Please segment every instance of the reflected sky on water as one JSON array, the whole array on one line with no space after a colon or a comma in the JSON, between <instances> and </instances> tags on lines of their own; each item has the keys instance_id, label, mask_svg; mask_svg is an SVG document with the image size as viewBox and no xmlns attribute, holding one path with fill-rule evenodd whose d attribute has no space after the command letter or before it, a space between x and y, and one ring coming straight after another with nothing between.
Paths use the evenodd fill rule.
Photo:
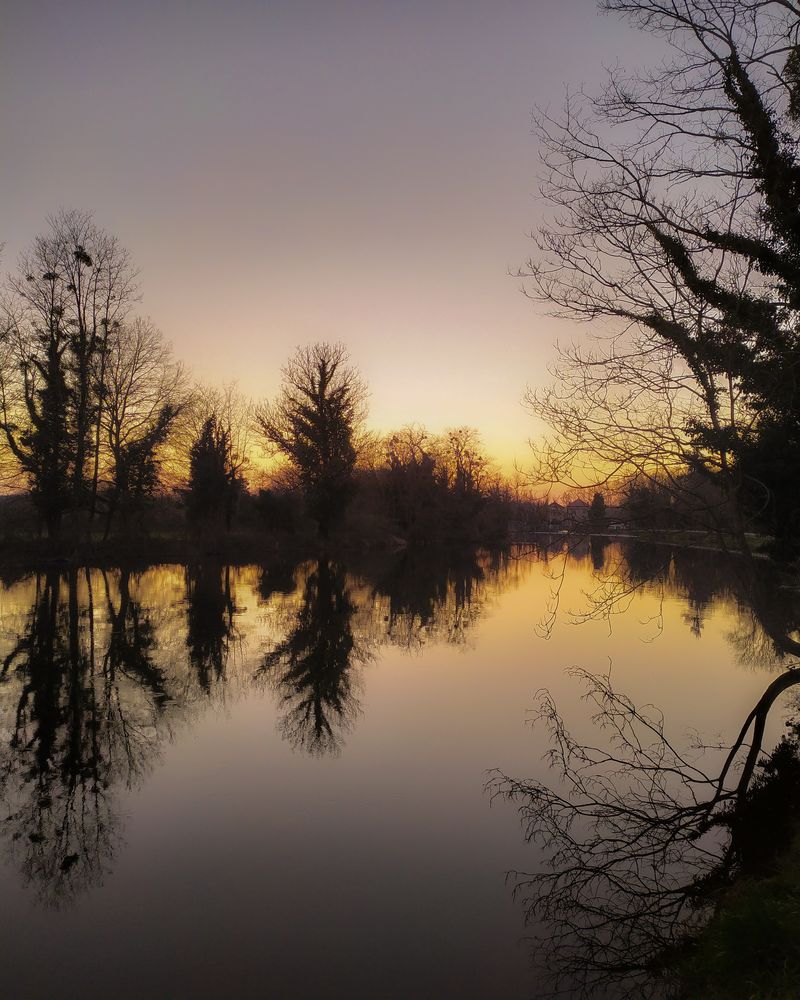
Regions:
<instances>
[{"instance_id":1,"label":"reflected sky on water","mask_svg":"<svg viewBox=\"0 0 800 1000\"><path fill-rule=\"evenodd\" d=\"M593 538L565 549L562 541L501 553L401 554L346 564L326 557L294 565L226 566L216 562L130 569L62 568L6 575L0 594L0 887L0 946L7 996L75 996L488 997L535 997L541 986L531 966L522 906L512 898L505 872L531 869L536 848L524 844L513 804L491 800L484 787L489 769L533 778L546 776L547 733L525 724L537 690L546 686L567 711L576 737L591 733L590 711L567 667L608 674L634 701L655 703L681 740L698 730L711 740L731 740L770 681L791 662L785 648L800 616L800 599L763 563L752 566L713 553ZM770 718L764 744L774 743L789 709L788 692Z\"/></svg>"}]
</instances>

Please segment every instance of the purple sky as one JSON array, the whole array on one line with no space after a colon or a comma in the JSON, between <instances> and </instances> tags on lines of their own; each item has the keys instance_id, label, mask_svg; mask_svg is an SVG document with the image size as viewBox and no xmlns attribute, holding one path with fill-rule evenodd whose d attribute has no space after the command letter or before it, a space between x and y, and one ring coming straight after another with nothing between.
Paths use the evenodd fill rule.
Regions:
<instances>
[{"instance_id":1,"label":"purple sky","mask_svg":"<svg viewBox=\"0 0 800 1000\"><path fill-rule=\"evenodd\" d=\"M526 234L536 224L536 144L529 128L533 104L560 105L565 85L598 84L604 63L636 64L642 40L612 18L597 16L593 0L281 0L41 2L3 4L0 58L0 126L3 135L1 232L7 269L58 207L88 209L130 249L141 272L142 312L152 317L199 376L214 381L237 380L244 391L262 398L276 391L280 365L297 344L320 340L344 340L371 387L371 423L384 431L414 419L436 429L466 423L479 427L490 450L505 462L524 458L533 423L519 403L526 384L544 381L554 339L571 334L525 300L509 271L519 267L532 250Z\"/></svg>"}]
</instances>

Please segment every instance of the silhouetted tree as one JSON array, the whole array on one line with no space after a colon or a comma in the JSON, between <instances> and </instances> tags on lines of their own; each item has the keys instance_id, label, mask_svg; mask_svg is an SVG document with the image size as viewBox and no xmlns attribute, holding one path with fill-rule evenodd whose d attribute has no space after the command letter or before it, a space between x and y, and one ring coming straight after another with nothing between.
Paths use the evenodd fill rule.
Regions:
<instances>
[{"instance_id":1,"label":"silhouetted tree","mask_svg":"<svg viewBox=\"0 0 800 1000\"><path fill-rule=\"evenodd\" d=\"M159 455L189 397L182 368L173 362L171 352L161 333L149 322L136 319L132 324L118 325L109 339L105 354L105 404L102 418L109 458L109 489L107 494L106 535L118 509L124 521L159 485Z\"/></svg>"},{"instance_id":2,"label":"silhouetted tree","mask_svg":"<svg viewBox=\"0 0 800 1000\"><path fill-rule=\"evenodd\" d=\"M445 495L447 490L446 476L438 463L438 449L436 439L420 426L409 425L389 435L385 443L385 458L387 469L386 489L391 515L400 530L412 538L418 536L425 537L441 530Z\"/></svg>"},{"instance_id":3,"label":"silhouetted tree","mask_svg":"<svg viewBox=\"0 0 800 1000\"><path fill-rule=\"evenodd\" d=\"M186 420L182 421L176 443L188 430L189 446L198 438L207 419L212 416L219 430L227 437L228 456L227 463L234 478L242 484L246 483L255 445L253 402L238 389L236 383L231 382L219 387L202 384L194 387L191 394L191 405L186 412Z\"/></svg>"},{"instance_id":4,"label":"silhouetted tree","mask_svg":"<svg viewBox=\"0 0 800 1000\"><path fill-rule=\"evenodd\" d=\"M231 462L230 435L225 429L219 426L216 416L212 414L205 421L198 437L192 445L190 451L190 465L188 486L185 492L188 518L194 523L208 523L222 520L229 529L233 513L242 485Z\"/></svg>"},{"instance_id":5,"label":"silhouetted tree","mask_svg":"<svg viewBox=\"0 0 800 1000\"><path fill-rule=\"evenodd\" d=\"M15 350L15 372L3 371L2 395L3 427L8 444L30 486L32 496L51 538L59 534L63 515L71 502L75 451L75 432L70 418L67 355L69 338L64 321L63 294L58 276L52 271L47 271L36 281L32 276L29 308L22 313L7 314L7 321ZM15 383L12 379L17 373L22 378Z\"/></svg>"},{"instance_id":6,"label":"silhouetted tree","mask_svg":"<svg viewBox=\"0 0 800 1000\"><path fill-rule=\"evenodd\" d=\"M136 681L152 700L155 708L160 712L170 699L165 672L154 661L154 653L158 645L155 625L152 619L151 610L131 595L131 572L124 568L119 573L117 588L119 596L117 606L114 602L107 572L103 572L108 615L111 631L104 662L104 667L112 678L119 673Z\"/></svg>"},{"instance_id":7,"label":"silhouetted tree","mask_svg":"<svg viewBox=\"0 0 800 1000\"><path fill-rule=\"evenodd\" d=\"M232 643L238 638L235 622L236 608L232 592L230 568L214 564L187 567L186 576L187 621L186 640L190 664L196 672L201 688L207 693L211 690L212 683L224 681L226 668Z\"/></svg>"},{"instance_id":8,"label":"silhouetted tree","mask_svg":"<svg viewBox=\"0 0 800 1000\"><path fill-rule=\"evenodd\" d=\"M455 496L465 500L480 497L487 485L489 461L484 454L478 431L474 428L463 426L445 431L442 443L442 462L447 475L449 488Z\"/></svg>"},{"instance_id":9,"label":"silhouetted tree","mask_svg":"<svg viewBox=\"0 0 800 1000\"><path fill-rule=\"evenodd\" d=\"M589 521L595 525L604 522L606 514L606 506L604 497L601 493L596 492L593 497L589 508L588 515Z\"/></svg>"},{"instance_id":10,"label":"silhouetted tree","mask_svg":"<svg viewBox=\"0 0 800 1000\"><path fill-rule=\"evenodd\" d=\"M386 437L384 444L384 464L378 474L385 502L398 530L409 540L439 541L476 541L489 537L494 540L505 535L509 500L501 488L499 475L484 452L477 429L467 427L452 428L439 435L432 435L419 425L408 425Z\"/></svg>"},{"instance_id":11,"label":"silhouetted tree","mask_svg":"<svg viewBox=\"0 0 800 1000\"><path fill-rule=\"evenodd\" d=\"M487 576L484 567L474 551L460 547L454 551L430 547L409 547L389 563L372 583L375 593L388 597L388 607L385 619L385 632L390 642L409 649L419 647L427 642L442 641L460 646L467 642L471 630L483 615L486 604Z\"/></svg>"},{"instance_id":12,"label":"silhouetted tree","mask_svg":"<svg viewBox=\"0 0 800 1000\"><path fill-rule=\"evenodd\" d=\"M36 239L33 248L22 258L18 273L10 279L10 298L6 306L6 328L11 330L17 359L12 371L2 371L3 427L10 447L30 484L50 534L56 534L66 507L87 507L94 514L100 464L100 433L105 393L105 358L109 337L124 316L134 292L134 277L127 254L115 238L97 227L87 213L61 212L49 219L49 233Z\"/></svg>"},{"instance_id":13,"label":"silhouetted tree","mask_svg":"<svg viewBox=\"0 0 800 1000\"><path fill-rule=\"evenodd\" d=\"M19 689L8 720L7 743L0 747L0 796L4 809L4 831L13 854L20 855L23 871L45 901L58 905L104 877L114 853L118 823L114 805L115 786L129 786L143 774L154 751L152 732L166 698L163 675L150 661L153 637L145 615L127 593L127 582L122 583L119 610L113 611L113 599L108 596L112 627L106 652L99 644L91 574L73 570L62 576L54 571L37 577L33 603L16 644L3 661L0 677Z\"/></svg>"},{"instance_id":14,"label":"silhouetted tree","mask_svg":"<svg viewBox=\"0 0 800 1000\"><path fill-rule=\"evenodd\" d=\"M363 381L351 363L345 347L340 344L317 343L311 347L298 349L282 370L283 380L280 394L274 402L259 408L256 415L258 425L267 444L287 458L297 483L307 500L311 514L317 521L322 535L327 536L332 526L341 516L354 488L354 473L358 451L358 441L366 414L367 391Z\"/></svg>"},{"instance_id":15,"label":"silhouetted tree","mask_svg":"<svg viewBox=\"0 0 800 1000\"><path fill-rule=\"evenodd\" d=\"M595 746L572 737L549 692L540 693L537 720L551 736L550 763L559 776L553 784L496 776L489 787L517 803L527 840L540 846L543 860L535 873L516 873L516 892L523 897L529 921L539 927L537 958L552 977L553 995L594 998L615 985L614 996L635 998L674 995L676 964L709 920L719 893L742 875L762 874L794 838L800 818L800 746L796 727L766 761L761 758L768 714L783 693L800 683L800 673L789 669L770 683L729 746L681 748L666 734L663 717L651 705L642 710L613 688L609 679L576 670L594 707L596 729L606 738Z\"/></svg>"},{"instance_id":16,"label":"silhouetted tree","mask_svg":"<svg viewBox=\"0 0 800 1000\"><path fill-rule=\"evenodd\" d=\"M532 294L567 317L616 322L619 332L599 348L562 351L554 387L529 395L531 405L555 430L540 466L553 479L580 472L598 484L617 474L649 476L682 490L690 481L675 482L689 469L708 475L725 488L741 546L746 544L740 511L744 498L753 512L762 514L781 493L786 503L773 505L775 531L793 522L794 484L782 470L800 465L794 450L800 439L798 308L800 304L800 164L797 122L797 51L800 15L795 4L776 0L605 0L600 5L666 40L675 58L639 78L615 70L599 97L574 96L558 120L540 114L539 129L545 164L544 193L555 211L537 236L538 254L530 263ZM782 458L775 460L774 447L783 439Z\"/></svg>"}]
</instances>

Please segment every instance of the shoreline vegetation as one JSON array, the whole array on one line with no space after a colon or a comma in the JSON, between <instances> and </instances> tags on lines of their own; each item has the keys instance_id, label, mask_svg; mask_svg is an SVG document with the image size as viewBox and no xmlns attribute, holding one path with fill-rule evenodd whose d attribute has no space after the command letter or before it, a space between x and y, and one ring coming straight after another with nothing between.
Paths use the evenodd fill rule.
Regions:
<instances>
[{"instance_id":1,"label":"shoreline vegetation","mask_svg":"<svg viewBox=\"0 0 800 1000\"><path fill-rule=\"evenodd\" d=\"M77 565L112 564L116 561L179 562L201 555L218 555L236 564L285 554L312 556L324 551L345 554L381 553L386 554L431 547L431 543L408 540L395 535L386 536L380 543L365 544L349 538L331 539L324 545L317 541L275 538L254 533L234 531L218 538L203 538L191 535L150 535L125 539L85 539L72 542L65 541L55 547L47 540L4 541L0 553L0 566L25 564L33 567L51 562ZM530 544L546 539L566 543L597 538L609 543L628 541L737 556L742 554L723 545L704 544L715 540L710 535L702 540L664 533L613 533L587 530L558 533L531 531L518 536L488 541L437 543L433 548L444 551L461 548L506 548ZM752 558L772 560L770 553L754 551Z\"/></svg>"},{"instance_id":2,"label":"shoreline vegetation","mask_svg":"<svg viewBox=\"0 0 800 1000\"><path fill-rule=\"evenodd\" d=\"M796 932L800 918L800 831L790 847L778 858L772 871L759 877L744 877L721 896L710 922L696 940L691 955L678 964L683 987L680 1000L795 1000L800 979L800 943Z\"/></svg>"},{"instance_id":3,"label":"shoreline vegetation","mask_svg":"<svg viewBox=\"0 0 800 1000\"><path fill-rule=\"evenodd\" d=\"M753 528L770 531L771 509L762 520L744 515L737 490L715 471L700 467L684 456L671 465L657 463L648 471L618 464L618 480L568 488L555 474L559 466L504 477L473 426L451 427L435 434L413 421L384 435L367 427L369 389L344 344L324 342L298 347L282 366L278 390L262 401L245 398L232 386L204 386L194 381L153 322L134 315L139 286L129 255L116 238L98 227L87 212L63 211L53 217L8 279L0 338L0 531L8 558L81 559L158 548L182 558L198 549L227 552L325 549L330 543L344 549L388 549L410 545L494 545L524 539L534 532L636 534L693 544L716 537L747 550ZM776 555L791 557L791 545Z\"/></svg>"},{"instance_id":4,"label":"shoreline vegetation","mask_svg":"<svg viewBox=\"0 0 800 1000\"><path fill-rule=\"evenodd\" d=\"M189 529L103 537L99 532L93 536L63 537L57 541L33 535L0 536L0 570L25 568L33 570L50 566L101 566L178 563L213 557L234 565L273 560L313 558L321 553L347 558L372 555L389 556L407 551L427 549L443 552L467 549L505 549L536 544L568 546L599 538L605 544L630 542L738 556L743 555L734 544L729 546L716 534L701 530L694 531L633 529L624 531L609 531L601 526L585 524L557 531L523 527L485 537L438 539L409 538L392 532L370 537L360 534L343 533L324 540L312 535L299 536L272 534L257 530L233 529L229 532L197 533ZM750 555L754 558L777 562L768 550L772 540L764 536L752 535Z\"/></svg>"}]
</instances>

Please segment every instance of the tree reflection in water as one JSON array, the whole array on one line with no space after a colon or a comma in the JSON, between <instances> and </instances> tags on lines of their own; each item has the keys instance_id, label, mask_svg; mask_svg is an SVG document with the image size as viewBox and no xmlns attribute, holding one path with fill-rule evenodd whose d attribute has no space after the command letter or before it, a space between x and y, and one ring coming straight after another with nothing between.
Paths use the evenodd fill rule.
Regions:
<instances>
[{"instance_id":1,"label":"tree reflection in water","mask_svg":"<svg viewBox=\"0 0 800 1000\"><path fill-rule=\"evenodd\" d=\"M190 664L204 693L209 695L213 684L224 682L227 663L232 649L241 638L236 623L237 610L232 591L230 567L213 563L193 565L186 568L186 645Z\"/></svg>"},{"instance_id":2,"label":"tree reflection in water","mask_svg":"<svg viewBox=\"0 0 800 1000\"><path fill-rule=\"evenodd\" d=\"M511 553L446 555L408 552L346 570L330 559L239 570L216 563L146 570L49 570L18 581L3 611L4 645L0 667L0 804L0 832L16 862L47 903L64 904L109 872L120 833L117 802L122 791L143 781L176 725L235 690L266 685L276 696L282 734L297 749L315 756L340 752L360 713L362 667L385 645L414 653L428 644L445 643L468 649L472 633L496 595L519 582L535 563ZM629 746L618 762L592 757L568 740L553 705L541 705L567 766L586 792L614 788L642 798L603 805L607 812L576 817L568 831L575 842L589 820L621 825L631 819L651 824L634 841L651 852L635 860L637 879L656 878L658 864L675 866L663 912L654 892L629 925L642 942L655 939L659 913L682 915L672 924L677 935L683 918L700 920L706 897L697 889L727 880L745 864L744 826L735 827L736 806L759 782L758 755L770 706L795 679L792 670L779 673L744 726L729 764L720 759L716 774L668 742L656 716L648 721L617 693L591 683L606 725L648 726ZM795 663L800 604L796 593L778 587L763 567L739 573L707 555L586 540L569 558L596 574L598 584L590 614L612 615L636 589L681 595L699 634L709 608L720 595L739 612L731 639L739 659L771 669ZM541 788L508 779L495 787L519 801L532 837L541 836L545 816L553 839L562 834L568 811ZM548 913L560 920L561 886L552 883ZM590 785L589 765L618 769L614 782L600 776ZM248 586L260 602L259 620L247 616ZM261 638L247 659L244 636L258 628ZM553 546L545 556L554 567L561 558ZM578 884L594 892L589 878Z\"/></svg>"},{"instance_id":3,"label":"tree reflection in water","mask_svg":"<svg viewBox=\"0 0 800 1000\"><path fill-rule=\"evenodd\" d=\"M393 644L409 649L420 648L430 641L444 641L458 645L466 641L470 631L485 610L489 580L496 581L508 567L499 554L487 561L471 550L450 554L444 559L441 553L414 550L404 552L371 576L372 594L389 599L385 618L385 637Z\"/></svg>"},{"instance_id":4,"label":"tree reflection in water","mask_svg":"<svg viewBox=\"0 0 800 1000\"><path fill-rule=\"evenodd\" d=\"M299 608L285 638L266 654L257 676L267 680L280 697L281 731L291 745L315 755L334 754L341 751L344 735L350 731L360 711L354 668L369 658L368 643L354 635L353 624L356 606L350 595L344 572L327 558L320 558L307 576Z\"/></svg>"},{"instance_id":5,"label":"tree reflection in water","mask_svg":"<svg viewBox=\"0 0 800 1000\"><path fill-rule=\"evenodd\" d=\"M121 827L114 802L121 791L139 784L158 757L162 741L199 706L224 695L231 682L232 654L243 646L243 607L236 601L237 572L214 562L181 567L160 567L147 571L54 569L16 580L15 611L3 615L12 632L0 665L0 706L4 714L0 760L0 832L28 880L47 904L62 905L103 878L111 867ZM256 590L266 606L279 609L277 634L257 673L256 684L267 680L278 696L284 737L296 747L317 755L338 752L359 714L359 670L379 645L440 640L459 642L485 600L486 578L500 586L504 563L492 559L481 569L473 558L459 561L467 569L450 569L447 560L427 560L428 571L409 584L420 564L399 562L380 583L384 568L354 577L323 557L303 571L289 564L260 568ZM254 682L246 667L243 683Z\"/></svg>"},{"instance_id":6,"label":"tree reflection in water","mask_svg":"<svg viewBox=\"0 0 800 1000\"><path fill-rule=\"evenodd\" d=\"M3 683L16 682L19 688L9 739L0 752L5 835L24 873L48 903L62 904L91 883L101 881L113 857L118 824L113 801L114 785L130 786L146 772L153 749L156 723L166 699L163 674L148 659L155 638L146 613L130 596L124 573L117 607L107 589L110 633L104 654L98 655L94 598L91 576L72 569L62 577L56 570L35 577L35 596L20 637L2 664Z\"/></svg>"},{"instance_id":7,"label":"tree reflection in water","mask_svg":"<svg viewBox=\"0 0 800 1000\"><path fill-rule=\"evenodd\" d=\"M692 611L684 617L695 635L701 632L704 613L721 592L738 602L739 624L731 639L741 661L781 669L743 720L739 732L729 745L704 745L698 740L687 749L668 735L662 715L653 707L639 708L606 678L573 668L593 709L597 743L588 744L573 738L549 691L539 692L533 721L548 731L554 781L522 780L497 772L488 783L492 793L516 802L527 841L538 846L539 867L534 873L513 873L516 894L523 899L528 921L535 929L537 960L549 975L553 994L574 997L651 997L680 995L675 970L709 920L724 889L743 876L768 873L800 828L800 725L788 722L789 732L766 758L764 742L770 712L785 694L800 684L797 591L777 588L770 569L740 561L710 560L706 553L633 544L607 577L599 576L588 607L572 620L614 616L640 587L682 594Z\"/></svg>"}]
</instances>

